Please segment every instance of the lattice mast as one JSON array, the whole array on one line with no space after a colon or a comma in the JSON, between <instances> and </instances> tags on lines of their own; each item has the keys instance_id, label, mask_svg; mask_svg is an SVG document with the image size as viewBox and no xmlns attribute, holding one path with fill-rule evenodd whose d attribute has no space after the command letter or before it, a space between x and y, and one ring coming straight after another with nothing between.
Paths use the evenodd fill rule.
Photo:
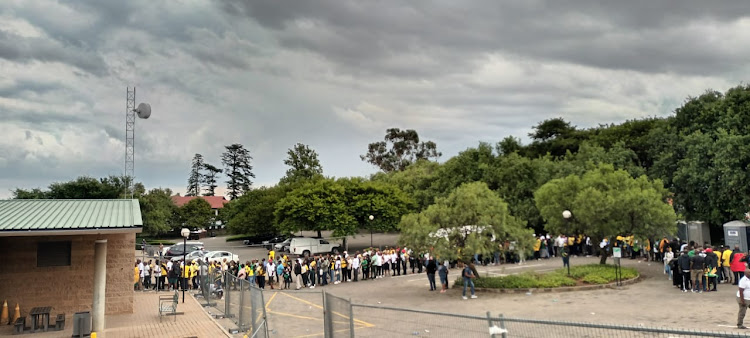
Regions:
<instances>
[{"instance_id":1,"label":"lattice mast","mask_svg":"<svg viewBox=\"0 0 750 338\"><path fill-rule=\"evenodd\" d=\"M135 155L134 146L135 118L136 120L135 103L135 97L136 91L135 87L131 88L127 86L126 99L126 127L125 172L125 177L127 184L128 191L132 200L133 196L134 172L134 159Z\"/></svg>"}]
</instances>

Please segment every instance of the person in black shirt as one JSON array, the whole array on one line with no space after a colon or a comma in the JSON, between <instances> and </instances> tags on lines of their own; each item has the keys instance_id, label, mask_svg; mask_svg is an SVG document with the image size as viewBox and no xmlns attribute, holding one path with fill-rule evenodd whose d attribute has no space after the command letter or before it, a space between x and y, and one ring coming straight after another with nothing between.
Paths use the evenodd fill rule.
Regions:
<instances>
[{"instance_id":1,"label":"person in black shirt","mask_svg":"<svg viewBox=\"0 0 750 338\"><path fill-rule=\"evenodd\" d=\"M696 248L694 256L690 259L691 273L694 278L694 283L695 287L692 292L702 293L704 286L702 282L704 273L705 263L705 258L702 251Z\"/></svg>"},{"instance_id":2,"label":"person in black shirt","mask_svg":"<svg viewBox=\"0 0 750 338\"><path fill-rule=\"evenodd\" d=\"M430 285L430 291L432 291L436 290L436 287L435 274L437 270L437 265L435 260L434 257L430 256L426 262L426 271Z\"/></svg>"},{"instance_id":3,"label":"person in black shirt","mask_svg":"<svg viewBox=\"0 0 750 338\"><path fill-rule=\"evenodd\" d=\"M691 277L690 273L691 261L686 251L683 251L679 257L677 262L682 278L682 291L687 292L691 287Z\"/></svg>"}]
</instances>

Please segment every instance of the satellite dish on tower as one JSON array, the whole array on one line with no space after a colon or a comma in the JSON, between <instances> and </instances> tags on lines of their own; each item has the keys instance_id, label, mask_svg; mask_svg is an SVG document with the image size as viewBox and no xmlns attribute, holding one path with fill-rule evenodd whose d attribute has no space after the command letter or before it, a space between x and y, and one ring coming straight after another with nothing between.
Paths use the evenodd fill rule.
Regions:
<instances>
[{"instance_id":1,"label":"satellite dish on tower","mask_svg":"<svg viewBox=\"0 0 750 338\"><path fill-rule=\"evenodd\" d=\"M150 117L151 113L151 108L149 104L147 103L140 103L136 109L134 110L137 114L139 118L143 119L147 119Z\"/></svg>"}]
</instances>

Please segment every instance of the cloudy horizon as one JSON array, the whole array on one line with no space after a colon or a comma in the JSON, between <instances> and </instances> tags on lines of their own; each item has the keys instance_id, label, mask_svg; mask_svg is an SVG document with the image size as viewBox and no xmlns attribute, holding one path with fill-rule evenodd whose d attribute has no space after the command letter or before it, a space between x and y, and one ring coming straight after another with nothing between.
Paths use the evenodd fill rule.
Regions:
<instances>
[{"instance_id":1,"label":"cloudy horizon","mask_svg":"<svg viewBox=\"0 0 750 338\"><path fill-rule=\"evenodd\" d=\"M14 188L45 188L54 181L67 181L83 175L99 177L124 173L126 87L137 87L136 103L149 102L153 111L150 119L136 121L135 176L148 188L167 187L184 194L193 154L201 153L208 163L218 166L225 145L240 143L251 151L256 186L275 184L284 174L286 151L299 141L318 151L325 176L367 176L378 169L360 160L369 143L382 140L388 127L417 130L421 139L436 141L443 161L482 141L494 143L509 135L527 141L531 127L548 118L561 117L582 129L639 118L668 116L688 98L710 89L722 91L747 82L750 22L745 2L661 1L446 1L307 1L290 4L280 1L139 0L126 2L13 0L0 3L0 198L8 198Z\"/></svg>"}]
</instances>

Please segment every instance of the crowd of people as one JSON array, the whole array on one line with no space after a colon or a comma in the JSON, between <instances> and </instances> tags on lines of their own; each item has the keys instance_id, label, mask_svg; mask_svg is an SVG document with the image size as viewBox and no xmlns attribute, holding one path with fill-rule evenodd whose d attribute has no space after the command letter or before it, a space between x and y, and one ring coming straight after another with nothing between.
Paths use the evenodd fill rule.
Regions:
<instances>
[{"instance_id":1,"label":"crowd of people","mask_svg":"<svg viewBox=\"0 0 750 338\"><path fill-rule=\"evenodd\" d=\"M223 273L228 273L236 279L245 280L262 289L293 289L312 288L343 283L364 281L404 275L426 273L431 291L446 292L449 286L448 277L451 263L447 261L441 262L430 254L417 254L406 248L395 248L382 250L370 248L361 252L317 255L293 258L283 253L278 254L273 250L269 250L267 258L250 260L243 263L225 259L220 262L208 262L196 259L186 265L183 260L175 262L160 260L145 262L137 259L134 269L134 289L139 290L153 290L157 291L191 289L199 288L204 276L219 276ZM473 281L477 271L469 264L465 265L461 264L464 284L463 298L467 300L466 291L470 288L471 298L476 298ZM211 283L221 284L221 278L209 279ZM436 274L439 278L440 288L436 282ZM237 284L233 283L229 287L237 288Z\"/></svg>"},{"instance_id":2,"label":"crowd of people","mask_svg":"<svg viewBox=\"0 0 750 338\"><path fill-rule=\"evenodd\" d=\"M673 282L674 286L684 292L690 291L699 293L712 291L716 291L719 284L728 284L737 285L744 274L748 255L740 250L737 245L732 249L725 246L713 247L706 245L702 246L692 243L688 244L682 244L674 255L670 247L669 254L664 257L664 272Z\"/></svg>"}]
</instances>

